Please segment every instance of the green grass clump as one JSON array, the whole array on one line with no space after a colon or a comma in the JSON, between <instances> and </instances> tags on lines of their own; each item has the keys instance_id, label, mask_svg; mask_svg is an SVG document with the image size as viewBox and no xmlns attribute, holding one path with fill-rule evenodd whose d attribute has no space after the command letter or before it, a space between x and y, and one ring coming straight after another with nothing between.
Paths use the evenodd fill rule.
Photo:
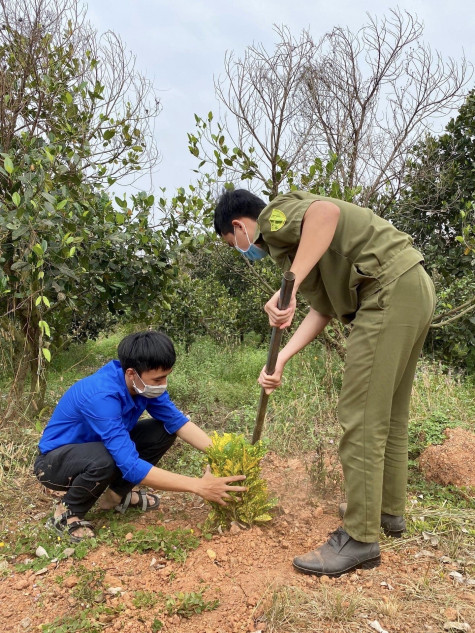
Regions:
<instances>
[{"instance_id":1,"label":"green grass clump","mask_svg":"<svg viewBox=\"0 0 475 633\"><path fill-rule=\"evenodd\" d=\"M106 573L104 569L87 569L84 565L80 565L70 572L78 576L78 582L72 591L72 595L78 603L90 607L97 603L103 602L105 589L103 582Z\"/></svg>"},{"instance_id":2,"label":"green grass clump","mask_svg":"<svg viewBox=\"0 0 475 633\"><path fill-rule=\"evenodd\" d=\"M260 463L267 451L263 443L259 441L253 445L248 442L243 435L239 435L232 433L226 433L220 436L216 432L212 436L212 444L206 451L207 461L211 468L212 474L217 477L225 477L243 474L247 476L245 481L237 483L247 486L247 491L240 493L231 493L232 499L226 501L227 506L222 506L216 503L211 503L212 509L207 519L207 524L211 527L215 526L228 527L233 520L248 525L265 522L272 519L270 512L277 503L276 499L270 498L267 487L267 483L261 476Z\"/></svg>"},{"instance_id":3,"label":"green grass clump","mask_svg":"<svg viewBox=\"0 0 475 633\"><path fill-rule=\"evenodd\" d=\"M94 607L78 610L73 614L55 619L53 622L41 625L40 629L42 633L102 633L107 623L115 619L122 609L121 607L110 607L103 605Z\"/></svg>"},{"instance_id":4,"label":"green grass clump","mask_svg":"<svg viewBox=\"0 0 475 633\"><path fill-rule=\"evenodd\" d=\"M130 554L135 553L144 553L150 551L160 552L165 558L179 562L185 562L188 552L197 548L200 542L190 529L185 530L181 529L169 530L162 526L150 526L140 529L130 523L122 524L118 521L114 521L108 529L101 530L99 534L99 541L111 543L120 551ZM124 537L129 533L133 536L128 540Z\"/></svg>"},{"instance_id":5,"label":"green grass clump","mask_svg":"<svg viewBox=\"0 0 475 633\"><path fill-rule=\"evenodd\" d=\"M448 415L441 411L433 411L427 418L420 420L418 424L409 424L409 458L414 461L428 446L442 444L446 438L445 429L450 428L454 428L461 425L461 421L452 419Z\"/></svg>"},{"instance_id":6,"label":"green grass clump","mask_svg":"<svg viewBox=\"0 0 475 633\"><path fill-rule=\"evenodd\" d=\"M0 560L5 560L15 565L16 571L21 572L29 569L38 570L43 568L54 559L61 561L68 557L64 553L65 549L73 548L75 552L71 555L77 560L81 560L85 558L89 550L97 548L97 540L93 538L84 540L79 543L72 543L67 536L61 537L51 530L45 527L44 523L27 521L17 526L15 531L4 530L0 531L0 541L3 545L0 549ZM37 557L35 553L38 546L42 546L47 553L48 557Z\"/></svg>"},{"instance_id":7,"label":"green grass clump","mask_svg":"<svg viewBox=\"0 0 475 633\"><path fill-rule=\"evenodd\" d=\"M218 599L209 601L205 600L203 596L204 590L196 592L180 592L168 598L166 601L165 607L168 615L178 615L185 618L189 618L196 614L198 614L216 609L220 604Z\"/></svg>"},{"instance_id":8,"label":"green grass clump","mask_svg":"<svg viewBox=\"0 0 475 633\"><path fill-rule=\"evenodd\" d=\"M158 595L151 591L138 590L134 592L134 597L132 601L135 607L139 609L149 609L154 607L157 603L159 599Z\"/></svg>"}]
</instances>

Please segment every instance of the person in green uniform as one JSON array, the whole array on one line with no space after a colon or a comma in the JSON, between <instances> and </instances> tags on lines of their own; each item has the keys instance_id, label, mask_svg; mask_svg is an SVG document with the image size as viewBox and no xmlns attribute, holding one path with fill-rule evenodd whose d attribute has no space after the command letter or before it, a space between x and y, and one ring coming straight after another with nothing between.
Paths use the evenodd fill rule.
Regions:
<instances>
[{"instance_id":1,"label":"person in green uniform","mask_svg":"<svg viewBox=\"0 0 475 633\"><path fill-rule=\"evenodd\" d=\"M409 404L416 366L435 308L434 286L422 265L423 255L413 247L412 239L370 210L339 200L299 191L277 196L267 205L253 194L243 189L223 192L215 210L215 230L225 241L253 261L269 254L283 271L291 270L296 276L293 296L288 309L278 310L278 290L265 306L271 326L290 327L296 308L295 294L300 291L309 303L309 311L289 341L279 353L275 373L269 376L263 368L258 381L268 393L281 385L282 374L289 359L316 338L333 318L352 326L347 341L346 364L338 407L339 421L343 430L339 451L344 473L347 502L340 507L343 523L322 546L293 560L294 568L309 574L337 576L357 568L370 568L380 564L380 526L388 535L399 536L405 530L404 513L406 496Z\"/></svg>"}]
</instances>

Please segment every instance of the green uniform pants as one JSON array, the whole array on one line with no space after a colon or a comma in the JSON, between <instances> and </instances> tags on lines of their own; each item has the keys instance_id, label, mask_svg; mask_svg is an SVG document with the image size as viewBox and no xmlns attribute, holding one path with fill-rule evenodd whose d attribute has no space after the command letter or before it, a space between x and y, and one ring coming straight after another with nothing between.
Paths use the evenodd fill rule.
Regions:
<instances>
[{"instance_id":1,"label":"green uniform pants","mask_svg":"<svg viewBox=\"0 0 475 633\"><path fill-rule=\"evenodd\" d=\"M344 518L344 528L354 539L364 542L375 542L379 540L381 512L393 515L404 515L407 479L409 405L416 366L432 318L435 305L434 287L431 280L421 265L416 265L393 282L363 299L354 320L347 347L347 359L338 408L339 420L343 429L340 451L348 503Z\"/></svg>"}]
</instances>

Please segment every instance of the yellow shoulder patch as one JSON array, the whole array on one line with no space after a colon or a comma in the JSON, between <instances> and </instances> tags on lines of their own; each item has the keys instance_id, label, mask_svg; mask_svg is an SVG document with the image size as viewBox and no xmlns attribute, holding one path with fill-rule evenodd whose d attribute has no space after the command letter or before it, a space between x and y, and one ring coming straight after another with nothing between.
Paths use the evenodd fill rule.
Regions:
<instances>
[{"instance_id":1,"label":"yellow shoulder patch","mask_svg":"<svg viewBox=\"0 0 475 633\"><path fill-rule=\"evenodd\" d=\"M273 209L269 219L271 231L277 231L282 228L285 224L287 219L285 215L281 210L277 209Z\"/></svg>"}]
</instances>

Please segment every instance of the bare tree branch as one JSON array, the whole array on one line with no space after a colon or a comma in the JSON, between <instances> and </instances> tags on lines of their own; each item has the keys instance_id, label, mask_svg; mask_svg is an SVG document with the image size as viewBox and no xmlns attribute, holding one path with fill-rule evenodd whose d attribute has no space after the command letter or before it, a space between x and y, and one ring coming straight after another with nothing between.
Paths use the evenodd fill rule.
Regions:
<instances>
[{"instance_id":1,"label":"bare tree branch","mask_svg":"<svg viewBox=\"0 0 475 633\"><path fill-rule=\"evenodd\" d=\"M343 187L363 186L363 191L360 202L366 204L385 188L393 199L399 191L407 154L410 149L425 133L430 122L447 115L459 104L464 95L464 90L472 75L472 67L464 58L458 63L451 59L445 62L439 53L433 54L429 46L422 41L423 25L408 12L392 10L380 21L370 16L368 23L355 33L340 27L325 35L316 46L314 57L306 72L304 84L308 95L307 117L316 123L312 144L315 153L323 158L330 151L340 158L340 175Z\"/></svg>"}]
</instances>

